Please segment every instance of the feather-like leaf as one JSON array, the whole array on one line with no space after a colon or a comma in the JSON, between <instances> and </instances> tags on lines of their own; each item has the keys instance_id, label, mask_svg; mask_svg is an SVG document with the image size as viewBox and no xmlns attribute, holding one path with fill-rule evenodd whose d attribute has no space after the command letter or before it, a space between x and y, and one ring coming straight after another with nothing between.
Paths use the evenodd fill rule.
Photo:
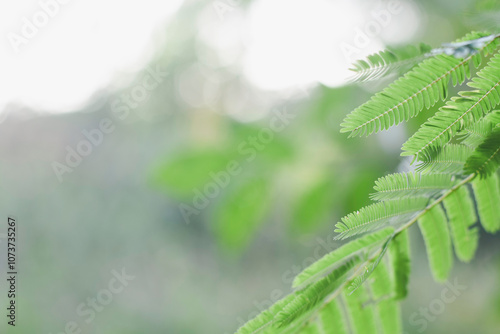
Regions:
<instances>
[{"instance_id":1,"label":"feather-like leaf","mask_svg":"<svg viewBox=\"0 0 500 334\"><path fill-rule=\"evenodd\" d=\"M405 230L394 237L389 247L389 251L391 259L392 266L394 273L394 285L395 299L400 300L406 297L407 293L409 278L411 269L409 239L407 230Z\"/></svg>"},{"instance_id":2,"label":"feather-like leaf","mask_svg":"<svg viewBox=\"0 0 500 334\"><path fill-rule=\"evenodd\" d=\"M481 224L486 231L490 233L494 233L500 230L500 187L498 175L495 173L486 178L480 179L475 179L472 183L472 185L476 199L479 217Z\"/></svg>"},{"instance_id":3,"label":"feather-like leaf","mask_svg":"<svg viewBox=\"0 0 500 334\"><path fill-rule=\"evenodd\" d=\"M382 261L375 270L372 276L372 281L371 285L372 297L376 305L380 321L382 332L386 334L400 334L402 331L401 317L399 303L391 297L394 290L394 282L390 275L386 264Z\"/></svg>"},{"instance_id":4,"label":"feather-like leaf","mask_svg":"<svg viewBox=\"0 0 500 334\"><path fill-rule=\"evenodd\" d=\"M284 298L278 301L274 304L267 310L265 310L258 315L253 319L249 321L237 330L236 334L245 334L268 333L274 327L270 326L273 324L275 315L279 313L283 308L286 305L292 301L295 297L292 293Z\"/></svg>"},{"instance_id":5,"label":"feather-like leaf","mask_svg":"<svg viewBox=\"0 0 500 334\"><path fill-rule=\"evenodd\" d=\"M367 292L367 287L362 286L354 293L349 295L345 294L344 296L346 308L346 312L348 315L351 331L351 333L355 334L359 334L372 333L376 327L376 316L375 311L373 307L364 307L364 305L369 299Z\"/></svg>"},{"instance_id":6,"label":"feather-like leaf","mask_svg":"<svg viewBox=\"0 0 500 334\"><path fill-rule=\"evenodd\" d=\"M307 324L306 325L300 332L302 334L321 334L319 327L319 324L316 322L312 322Z\"/></svg>"},{"instance_id":7,"label":"feather-like leaf","mask_svg":"<svg viewBox=\"0 0 500 334\"><path fill-rule=\"evenodd\" d=\"M461 140L461 144L466 145L472 148L476 147L483 142L485 138L489 136L495 125L489 121L485 117L483 119L473 124L469 127L463 130L457 135L457 139Z\"/></svg>"},{"instance_id":8,"label":"feather-like leaf","mask_svg":"<svg viewBox=\"0 0 500 334\"><path fill-rule=\"evenodd\" d=\"M470 72L469 62L473 59L475 63L480 61L481 55L475 52L463 59L459 59L451 55L440 54L425 60L403 76L380 92L376 94L367 102L348 114L341 125L341 132L351 132L350 136L367 135L386 129L414 117L424 108L428 109L440 100L444 100L448 92L448 83L451 77L454 85L461 83L466 79L466 73ZM482 53L489 53L491 45L497 46L499 41L495 38L483 46ZM473 33L456 42L484 37L489 35L482 33Z\"/></svg>"},{"instance_id":9,"label":"feather-like leaf","mask_svg":"<svg viewBox=\"0 0 500 334\"><path fill-rule=\"evenodd\" d=\"M489 62L487 66L477 73L477 75L468 85L476 90L469 91L463 91L459 93L459 97L452 98L445 106L441 107L437 113L425 122L413 136L409 138L403 146L403 156L414 155L418 156L428 148L434 146L441 146L449 142L452 137L460 130L470 126L489 112L500 102L500 54L496 54Z\"/></svg>"},{"instance_id":10,"label":"feather-like leaf","mask_svg":"<svg viewBox=\"0 0 500 334\"><path fill-rule=\"evenodd\" d=\"M410 173L398 173L392 174L379 178L375 183L375 187L376 193L371 194L371 199L376 200L387 200L411 197L432 197L454 186L458 181L453 175L445 174L425 174L409 172Z\"/></svg>"},{"instance_id":11,"label":"feather-like leaf","mask_svg":"<svg viewBox=\"0 0 500 334\"><path fill-rule=\"evenodd\" d=\"M275 322L279 328L289 324L294 320L319 304L329 295L339 288L343 282L343 279L348 272L359 262L359 257L351 259L341 266L335 269L328 275L295 294L295 298L288 303L275 317Z\"/></svg>"},{"instance_id":12,"label":"feather-like leaf","mask_svg":"<svg viewBox=\"0 0 500 334\"><path fill-rule=\"evenodd\" d=\"M452 267L453 263L452 248L446 217L444 212L439 204L433 207L420 218L418 222L426 246L429 263L433 276L436 281L442 282L446 280Z\"/></svg>"},{"instance_id":13,"label":"feather-like leaf","mask_svg":"<svg viewBox=\"0 0 500 334\"><path fill-rule=\"evenodd\" d=\"M402 333L401 312L399 302L391 299L387 299L379 302L376 306L378 313L378 317L380 320L382 332L386 334L398 334Z\"/></svg>"},{"instance_id":14,"label":"feather-like leaf","mask_svg":"<svg viewBox=\"0 0 500 334\"><path fill-rule=\"evenodd\" d=\"M499 125L500 127L500 110L495 110L485 116L485 120L492 123L493 124L498 127Z\"/></svg>"},{"instance_id":15,"label":"feather-like leaf","mask_svg":"<svg viewBox=\"0 0 500 334\"><path fill-rule=\"evenodd\" d=\"M477 147L467 161L464 168L465 172L471 174L478 174L482 177L487 177L496 171L500 165L500 127L495 127L488 137Z\"/></svg>"},{"instance_id":16,"label":"feather-like leaf","mask_svg":"<svg viewBox=\"0 0 500 334\"><path fill-rule=\"evenodd\" d=\"M322 325L322 329L324 334L348 334L348 327L345 316L343 312L340 304L339 299L334 299L324 306L324 307L320 312L320 318Z\"/></svg>"},{"instance_id":17,"label":"feather-like leaf","mask_svg":"<svg viewBox=\"0 0 500 334\"><path fill-rule=\"evenodd\" d=\"M428 202L428 198L404 198L401 199L379 202L362 208L358 211L350 214L344 217L337 223L335 232L339 233L335 239L344 239L348 237L366 232L373 231L386 225L398 223L412 217L425 208Z\"/></svg>"},{"instance_id":18,"label":"feather-like leaf","mask_svg":"<svg viewBox=\"0 0 500 334\"><path fill-rule=\"evenodd\" d=\"M365 281L369 278L381 262L394 236L391 236L384 244L377 257L372 259L365 265L365 269L362 274L355 277L351 282L348 288L350 294L354 293L357 289L361 287Z\"/></svg>"},{"instance_id":19,"label":"feather-like leaf","mask_svg":"<svg viewBox=\"0 0 500 334\"><path fill-rule=\"evenodd\" d=\"M418 47L412 46L408 46L400 48L388 48L388 49L368 56L366 60L359 60L355 62L350 70L356 73L350 81L361 82L379 79L387 75L395 72L400 73L404 72L412 67L418 62L430 56L431 47L422 43Z\"/></svg>"},{"instance_id":20,"label":"feather-like leaf","mask_svg":"<svg viewBox=\"0 0 500 334\"><path fill-rule=\"evenodd\" d=\"M480 120L469 127L464 129L457 135L457 139L462 141L460 143L474 148L484 141L485 138L489 136L493 128L500 125L500 110L494 110L487 114Z\"/></svg>"},{"instance_id":21,"label":"feather-like leaf","mask_svg":"<svg viewBox=\"0 0 500 334\"><path fill-rule=\"evenodd\" d=\"M471 226L475 224L477 220L472 199L466 186L461 186L453 192L444 200L444 204L449 221L451 235L456 255L462 262L468 262L474 257L478 244L479 235L477 227L471 228Z\"/></svg>"},{"instance_id":22,"label":"feather-like leaf","mask_svg":"<svg viewBox=\"0 0 500 334\"><path fill-rule=\"evenodd\" d=\"M439 173L462 174L464 166L468 157L472 154L473 150L471 147L463 145L449 144L442 147L431 147L419 156L420 163L417 167L416 170L423 173Z\"/></svg>"},{"instance_id":23,"label":"feather-like leaf","mask_svg":"<svg viewBox=\"0 0 500 334\"><path fill-rule=\"evenodd\" d=\"M345 244L331 252L325 255L320 259L309 266L296 276L293 282L293 288L297 288L313 282L331 270L334 266L364 250L369 247L379 244L386 240L394 232L393 228L389 227L382 230L361 237Z\"/></svg>"}]
</instances>

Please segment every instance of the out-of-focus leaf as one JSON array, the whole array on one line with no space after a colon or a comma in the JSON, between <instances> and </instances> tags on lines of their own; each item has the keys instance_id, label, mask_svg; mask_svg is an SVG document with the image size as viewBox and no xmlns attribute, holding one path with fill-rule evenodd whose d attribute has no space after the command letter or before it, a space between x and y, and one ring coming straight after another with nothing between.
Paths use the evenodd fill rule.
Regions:
<instances>
[{"instance_id":1,"label":"out-of-focus leaf","mask_svg":"<svg viewBox=\"0 0 500 334\"><path fill-rule=\"evenodd\" d=\"M362 194L370 193L373 188L374 182L383 172L381 165L372 164L369 168L364 168L356 169L354 174L346 175L344 182L350 182L350 185L345 185L345 194L341 197L344 201L344 211L349 212L354 211L369 204L371 200L366 196L359 196ZM347 174L345 170L343 172Z\"/></svg>"},{"instance_id":2,"label":"out-of-focus leaf","mask_svg":"<svg viewBox=\"0 0 500 334\"><path fill-rule=\"evenodd\" d=\"M178 155L158 167L153 173L153 182L157 185L178 196L184 197L189 196L193 196L194 191L197 189L202 192L204 185L211 182L216 173L226 170L228 164L231 160L229 155L215 150L206 150L204 151L189 151Z\"/></svg>"},{"instance_id":3,"label":"out-of-focus leaf","mask_svg":"<svg viewBox=\"0 0 500 334\"><path fill-rule=\"evenodd\" d=\"M296 202L292 209L292 226L293 230L301 234L311 232L320 226L329 216L335 203L335 190L331 180L326 179L322 179L305 192Z\"/></svg>"},{"instance_id":4,"label":"out-of-focus leaf","mask_svg":"<svg viewBox=\"0 0 500 334\"><path fill-rule=\"evenodd\" d=\"M270 207L270 193L271 185L268 179L251 179L241 184L240 184L222 198L215 209L212 220L215 224L215 233L219 242L223 247L236 252L243 250L251 241L257 229L263 221Z\"/></svg>"},{"instance_id":5,"label":"out-of-focus leaf","mask_svg":"<svg viewBox=\"0 0 500 334\"><path fill-rule=\"evenodd\" d=\"M283 137L282 132L273 131L271 127L264 124L258 127L254 126L244 125L236 123L232 125L233 135L233 141L238 159L243 163L249 163L255 161L265 161L273 164L288 160L294 156L293 145L291 141Z\"/></svg>"}]
</instances>

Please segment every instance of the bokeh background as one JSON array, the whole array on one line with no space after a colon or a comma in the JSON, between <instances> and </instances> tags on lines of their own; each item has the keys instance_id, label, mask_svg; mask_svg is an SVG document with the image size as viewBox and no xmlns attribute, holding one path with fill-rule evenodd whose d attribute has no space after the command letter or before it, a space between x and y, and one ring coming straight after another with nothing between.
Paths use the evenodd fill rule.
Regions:
<instances>
[{"instance_id":1,"label":"bokeh background","mask_svg":"<svg viewBox=\"0 0 500 334\"><path fill-rule=\"evenodd\" d=\"M357 85L348 84L350 62L387 47L424 42L434 47L458 38L472 30L495 29L500 13L494 9L495 1L436 0L422 1L262 0L76 1L24 1L0 3L0 250L2 310L6 304L5 262L7 217L12 214L18 221L18 259L19 267L17 327L8 329L3 310L0 333L71 333L73 325L83 333L233 333L238 327L290 291L292 276L316 259L340 244L333 241L333 227L340 217L368 203L374 181L385 174L408 169L409 162L398 155L402 142L435 108L408 123L368 138L349 138L339 133L342 117L395 78ZM476 259L471 264L456 263L450 278L465 287L439 312L424 316L422 309L437 303L445 286L432 282L419 230L411 229L413 260L410 293L403 305L403 322L407 333L497 333L500 326L500 255L498 236L483 235ZM91 298L104 298L114 273L123 271L133 277L121 291L112 295L90 321L76 311ZM95 144L87 145L85 133L93 133ZM81 159L67 157L81 150Z\"/></svg>"}]
</instances>

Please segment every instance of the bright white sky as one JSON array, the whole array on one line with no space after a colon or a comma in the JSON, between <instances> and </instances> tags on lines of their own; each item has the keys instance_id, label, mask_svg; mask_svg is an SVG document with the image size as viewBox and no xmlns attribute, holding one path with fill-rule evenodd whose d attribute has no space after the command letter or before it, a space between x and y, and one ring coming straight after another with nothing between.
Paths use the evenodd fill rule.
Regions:
<instances>
[{"instance_id":1,"label":"bright white sky","mask_svg":"<svg viewBox=\"0 0 500 334\"><path fill-rule=\"evenodd\" d=\"M15 51L8 38L9 33L21 34L24 16L33 22L33 17L43 10L39 3L58 2L49 0L0 1L0 110L8 103L14 101L37 108L60 112L70 111L86 101L93 92L108 85L116 71L125 70L132 70L144 64L150 54L152 33L177 10L183 0L66 0L68 4L60 4L59 9L54 15L27 43L19 45L19 52Z\"/></svg>"},{"instance_id":2,"label":"bright white sky","mask_svg":"<svg viewBox=\"0 0 500 334\"><path fill-rule=\"evenodd\" d=\"M319 82L332 87L342 85L352 73L348 70L353 60L362 58L384 48L382 41L389 44L405 43L413 38L418 31L420 17L417 5L407 1L317 0L260 0L253 5L250 12L250 40L248 52L245 59L246 75L259 86L270 89L277 89L298 84L303 85ZM348 59L340 47L344 44L356 47L355 53L351 53L354 59ZM365 44L355 43L359 31L369 36ZM400 4L398 14L391 14L388 7L391 2Z\"/></svg>"},{"instance_id":3,"label":"bright white sky","mask_svg":"<svg viewBox=\"0 0 500 334\"><path fill-rule=\"evenodd\" d=\"M152 37L180 7L182 0L68 0L68 4L60 4L58 10L34 36L27 39L27 44L21 44L17 53L8 38L10 32L22 36L23 18L28 18L32 22L37 14L42 10L38 0L0 1L0 111L10 102L17 102L34 108L57 112L68 112L84 104L94 92L109 85L114 75L120 71L133 71L139 69L147 62L154 51ZM234 9L221 17L217 15L215 8L211 8L213 24L228 28L237 19L238 34L231 31L233 38L243 38L243 55L241 59L244 73L258 88L276 90L319 82L332 86L340 85L349 74L348 69L350 62L341 52L340 43L346 43L356 47L354 41L356 28L366 32L366 23L375 20L370 10L387 10L387 2L369 1L339 0L257 0L252 3L247 17L243 16L244 11L238 8L237 1L214 0L206 6L222 2L235 4ZM391 43L403 43L413 37L418 30L420 16L416 6L405 1L399 14L390 16L388 23L368 40L367 44L358 49L356 56L363 57L382 48L381 40ZM222 58L232 57L231 50L223 46L218 52ZM219 34L204 36L216 46ZM40 2L58 2L55 0L41 0ZM208 26L199 29L210 31Z\"/></svg>"}]
</instances>

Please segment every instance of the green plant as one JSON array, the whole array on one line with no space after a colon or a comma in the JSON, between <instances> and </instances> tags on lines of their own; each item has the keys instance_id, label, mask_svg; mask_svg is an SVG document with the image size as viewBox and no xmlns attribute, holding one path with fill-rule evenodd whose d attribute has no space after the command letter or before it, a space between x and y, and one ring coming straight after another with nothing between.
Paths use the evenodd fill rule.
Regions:
<instances>
[{"instance_id":1,"label":"green plant","mask_svg":"<svg viewBox=\"0 0 500 334\"><path fill-rule=\"evenodd\" d=\"M479 242L478 227L474 226L478 219L487 232L494 233L500 229L500 194L497 170L500 164L500 111L493 110L500 102L500 68L499 35L473 32L461 39L433 50L425 46L382 52L354 65L358 80L369 80L417 63L404 75L350 113L341 125L341 132L349 132L351 136L369 135L406 121L441 101L448 100L432 117L428 118L403 146L402 156L413 156L414 171L387 175L377 181L371 199L376 202L346 216L336 225L337 239L359 236L315 262L296 277L293 283L295 292L282 299L240 328L238 334L269 333L402 333L399 302L406 297L410 271L410 256L407 229L417 222L423 235L434 279L441 282L447 279L453 263L453 248L459 261L469 262L474 256ZM450 77L454 87L466 82L469 88L448 99Z\"/></svg>"}]
</instances>

